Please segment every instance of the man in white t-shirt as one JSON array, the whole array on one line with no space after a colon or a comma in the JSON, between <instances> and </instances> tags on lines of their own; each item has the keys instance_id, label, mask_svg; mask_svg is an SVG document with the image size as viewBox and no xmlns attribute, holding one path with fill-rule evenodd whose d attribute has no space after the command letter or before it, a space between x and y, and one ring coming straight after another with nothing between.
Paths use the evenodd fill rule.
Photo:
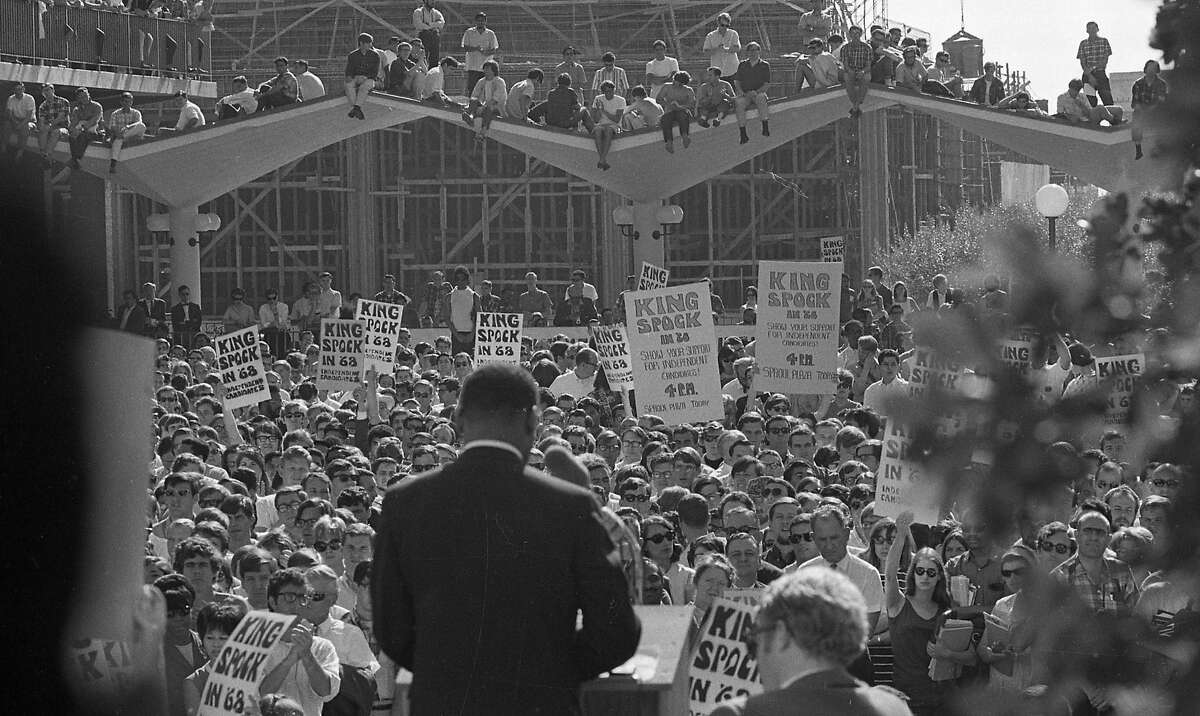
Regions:
<instances>
[{"instance_id":1,"label":"man in white t-shirt","mask_svg":"<svg viewBox=\"0 0 1200 716\"><path fill-rule=\"evenodd\" d=\"M544 74L541 69L533 68L527 74L526 79L517 82L509 89L505 107L505 112L508 117L520 121L525 120L537 90L544 81Z\"/></svg>"},{"instance_id":2,"label":"man in white t-shirt","mask_svg":"<svg viewBox=\"0 0 1200 716\"><path fill-rule=\"evenodd\" d=\"M160 128L158 132L181 132L202 127L206 124L206 120L199 106L190 100L185 90L176 91L175 97L180 111L175 128Z\"/></svg>"},{"instance_id":3,"label":"man in white t-shirt","mask_svg":"<svg viewBox=\"0 0 1200 716\"><path fill-rule=\"evenodd\" d=\"M593 133L599 159L596 165L604 171L611 167L607 162L607 156L612 144L614 136L619 130L621 119L626 106L626 101L624 97L615 94L615 84L610 81L605 81L600 85L601 93L595 97L592 106L595 117L595 123Z\"/></svg>"},{"instance_id":4,"label":"man in white t-shirt","mask_svg":"<svg viewBox=\"0 0 1200 716\"><path fill-rule=\"evenodd\" d=\"M310 71L309 66L306 60L301 59L294 62L296 79L298 84L300 101L310 102L325 96L326 92L323 82L320 78Z\"/></svg>"},{"instance_id":5,"label":"man in white t-shirt","mask_svg":"<svg viewBox=\"0 0 1200 716\"><path fill-rule=\"evenodd\" d=\"M494 61L494 54L498 49L498 39L495 33L486 26L487 15L483 12L478 12L475 17L476 25L467 29L462 38L461 47L466 53L466 61L467 79L464 94L470 97L476 83L483 78L483 62Z\"/></svg>"},{"instance_id":6,"label":"man in white t-shirt","mask_svg":"<svg viewBox=\"0 0 1200 716\"><path fill-rule=\"evenodd\" d=\"M253 90L248 87L248 82L245 76L240 75L232 79L233 93L225 96L218 100L216 107L218 120L231 119L240 116L248 116L254 114L258 108L258 101Z\"/></svg>"},{"instance_id":7,"label":"man in white t-shirt","mask_svg":"<svg viewBox=\"0 0 1200 716\"><path fill-rule=\"evenodd\" d=\"M894 406L895 402L909 395L909 382L899 375L900 360L897 351L890 349L885 349L879 353L878 360L881 373L881 379L869 385L864 392L863 406L874 410L881 415L887 416L889 406Z\"/></svg>"},{"instance_id":8,"label":"man in white t-shirt","mask_svg":"<svg viewBox=\"0 0 1200 716\"><path fill-rule=\"evenodd\" d=\"M720 68L722 77L732 77L736 72L740 60L737 53L741 50L740 37L736 30L731 29L731 19L728 13L723 12L718 17L718 28L708 33L704 39L703 50L709 54L710 66Z\"/></svg>"},{"instance_id":9,"label":"man in white t-shirt","mask_svg":"<svg viewBox=\"0 0 1200 716\"><path fill-rule=\"evenodd\" d=\"M464 266L457 266L451 274L455 285L445 302L445 312L444 319L451 330L451 354L456 355L461 352L473 353L475 321L480 308L479 296L470 286L470 271Z\"/></svg>"},{"instance_id":10,"label":"man in white t-shirt","mask_svg":"<svg viewBox=\"0 0 1200 716\"><path fill-rule=\"evenodd\" d=\"M577 401L592 392L597 373L598 357L596 351L590 348L581 348L576 356L574 369L566 372L557 377L549 387L550 391L557 397L565 394L573 396Z\"/></svg>"},{"instance_id":11,"label":"man in white t-shirt","mask_svg":"<svg viewBox=\"0 0 1200 716\"><path fill-rule=\"evenodd\" d=\"M660 91L672 78L675 72L679 71L679 64L676 58L666 56L666 43L662 40L655 40L653 44L653 50L655 54L655 58L646 63L646 70L644 84L649 90L650 98L657 99Z\"/></svg>"},{"instance_id":12,"label":"man in white t-shirt","mask_svg":"<svg viewBox=\"0 0 1200 716\"><path fill-rule=\"evenodd\" d=\"M23 82L17 81L14 86L14 92L7 98L5 113L3 119L3 147L6 151L8 146L15 141L17 162L22 158L30 135L36 124L37 103L33 96L27 93Z\"/></svg>"},{"instance_id":13,"label":"man in white t-shirt","mask_svg":"<svg viewBox=\"0 0 1200 716\"><path fill-rule=\"evenodd\" d=\"M571 275L571 284L568 285L563 298L567 300L574 296L578 297L581 296L590 299L594 302L598 302L598 293L595 285L585 282L586 274L582 269L575 269Z\"/></svg>"}]
</instances>

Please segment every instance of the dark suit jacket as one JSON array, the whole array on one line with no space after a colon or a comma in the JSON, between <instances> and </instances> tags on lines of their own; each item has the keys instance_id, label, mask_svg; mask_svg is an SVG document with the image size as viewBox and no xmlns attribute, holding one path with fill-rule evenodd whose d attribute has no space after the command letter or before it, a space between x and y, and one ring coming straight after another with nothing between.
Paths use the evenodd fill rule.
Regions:
<instances>
[{"instance_id":1,"label":"dark suit jacket","mask_svg":"<svg viewBox=\"0 0 1200 716\"><path fill-rule=\"evenodd\" d=\"M712 716L798 716L802 714L836 714L840 716L912 716L905 701L894 692L883 688L869 687L842 669L836 669L811 674L794 682L784 689L723 702L712 712Z\"/></svg>"},{"instance_id":2,"label":"dark suit jacket","mask_svg":"<svg viewBox=\"0 0 1200 716\"><path fill-rule=\"evenodd\" d=\"M1004 98L1005 92L1003 82L997 77L993 78L990 90L985 97L986 80L983 76L974 81L970 92L970 96L972 100L978 103L984 103L990 106L996 105L1000 100Z\"/></svg>"},{"instance_id":3,"label":"dark suit jacket","mask_svg":"<svg viewBox=\"0 0 1200 716\"><path fill-rule=\"evenodd\" d=\"M188 662L174 645L164 644L164 660L168 709L169 716L186 716L186 707L183 692L184 681L194 671L204 665L206 658L203 653L200 638L195 632L190 632L191 642L190 647L192 662Z\"/></svg>"},{"instance_id":4,"label":"dark suit jacket","mask_svg":"<svg viewBox=\"0 0 1200 716\"><path fill-rule=\"evenodd\" d=\"M634 614L616 548L599 520L598 507L588 491L529 468L513 453L500 448L478 446L465 450L455 463L401 482L387 491L379 526L371 585L377 643L396 663L414 673L410 696L413 714L560 715L578 712L578 684L625 662L636 651L641 625ZM583 613L582 629L576 629L577 610Z\"/></svg>"},{"instance_id":5,"label":"dark suit jacket","mask_svg":"<svg viewBox=\"0 0 1200 716\"><path fill-rule=\"evenodd\" d=\"M123 304L118 308L114 328L121 329L124 320L124 331L140 334L144 334L146 329L147 317L145 309L139 301L129 308ZM126 322L126 314L131 314Z\"/></svg>"},{"instance_id":6,"label":"dark suit jacket","mask_svg":"<svg viewBox=\"0 0 1200 716\"><path fill-rule=\"evenodd\" d=\"M184 303L177 303L170 309L170 320L175 333L191 336L200 331L202 322L202 315L201 306L190 301L187 305L190 314L185 322Z\"/></svg>"},{"instance_id":7,"label":"dark suit jacket","mask_svg":"<svg viewBox=\"0 0 1200 716\"><path fill-rule=\"evenodd\" d=\"M163 299L155 298L151 299L142 299L137 301L147 313L148 319L142 334L151 337L166 337L168 333L167 324L167 305Z\"/></svg>"}]
</instances>

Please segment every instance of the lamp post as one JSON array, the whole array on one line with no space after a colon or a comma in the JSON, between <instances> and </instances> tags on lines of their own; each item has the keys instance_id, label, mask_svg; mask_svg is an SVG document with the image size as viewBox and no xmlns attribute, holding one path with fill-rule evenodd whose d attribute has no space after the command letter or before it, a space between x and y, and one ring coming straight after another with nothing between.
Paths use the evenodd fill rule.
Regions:
<instances>
[{"instance_id":1,"label":"lamp post","mask_svg":"<svg viewBox=\"0 0 1200 716\"><path fill-rule=\"evenodd\" d=\"M1034 200L1038 212L1047 219L1049 234L1049 250L1052 252L1056 251L1056 220L1066 212L1069 202L1069 196L1067 192L1060 184L1046 184L1036 192Z\"/></svg>"}]
</instances>

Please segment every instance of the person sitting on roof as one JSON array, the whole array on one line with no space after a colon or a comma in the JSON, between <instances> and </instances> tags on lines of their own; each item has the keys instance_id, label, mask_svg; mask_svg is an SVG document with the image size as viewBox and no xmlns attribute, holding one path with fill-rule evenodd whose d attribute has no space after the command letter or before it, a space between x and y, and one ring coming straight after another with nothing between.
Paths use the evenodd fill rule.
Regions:
<instances>
[{"instance_id":1,"label":"person sitting on roof","mask_svg":"<svg viewBox=\"0 0 1200 716\"><path fill-rule=\"evenodd\" d=\"M599 159L597 166L603 170L607 170L611 167L607 162L607 156L616 133L619 131L621 118L627 104L625 98L615 94L615 84L610 81L606 81L601 84L601 94L597 95L592 104L595 122L593 132Z\"/></svg>"},{"instance_id":2,"label":"person sitting on roof","mask_svg":"<svg viewBox=\"0 0 1200 716\"><path fill-rule=\"evenodd\" d=\"M697 123L704 127L708 127L711 121L712 126L719 127L721 122L734 110L735 95L731 84L723 79L721 69L714 66L708 68L706 75L706 81L700 84L697 93Z\"/></svg>"},{"instance_id":3,"label":"person sitting on roof","mask_svg":"<svg viewBox=\"0 0 1200 716\"><path fill-rule=\"evenodd\" d=\"M663 114L663 109L655 100L649 97L645 88L641 85L637 85L629 91L631 100L622 116L621 129L628 131L657 127Z\"/></svg>"},{"instance_id":4,"label":"person sitting on roof","mask_svg":"<svg viewBox=\"0 0 1200 716\"><path fill-rule=\"evenodd\" d=\"M997 104L997 108L1012 111L1030 116L1039 117L1048 117L1047 113L1040 108L1031 98L1027 91L1021 90L1003 99Z\"/></svg>"},{"instance_id":5,"label":"person sitting on roof","mask_svg":"<svg viewBox=\"0 0 1200 716\"><path fill-rule=\"evenodd\" d=\"M260 85L256 94L259 103L258 111L264 111L276 107L286 106L297 102L299 94L298 82L296 77L289 69L289 62L287 58L282 56L275 59L276 76Z\"/></svg>"},{"instance_id":6,"label":"person sitting on roof","mask_svg":"<svg viewBox=\"0 0 1200 716\"><path fill-rule=\"evenodd\" d=\"M527 114L527 119L540 124L544 122L545 126L576 131L581 121L589 133L594 129L594 122L589 112L581 108L578 94L571 88L571 75L562 72L556 79L556 87L549 92L545 101L533 106Z\"/></svg>"},{"instance_id":7,"label":"person sitting on roof","mask_svg":"<svg viewBox=\"0 0 1200 716\"><path fill-rule=\"evenodd\" d=\"M482 142L493 119L504 116L508 93L505 81L498 73L498 63L493 60L483 62L483 78L476 82L472 91L468 109L463 112L463 118L475 128L477 142Z\"/></svg>"},{"instance_id":8,"label":"person sitting on roof","mask_svg":"<svg viewBox=\"0 0 1200 716\"><path fill-rule=\"evenodd\" d=\"M253 90L248 89L248 81L244 75L240 75L232 79L233 93L219 99L216 104L217 120L224 120L256 113L258 106L258 101Z\"/></svg>"},{"instance_id":9,"label":"person sitting on roof","mask_svg":"<svg viewBox=\"0 0 1200 716\"><path fill-rule=\"evenodd\" d=\"M1120 124L1123 112L1122 108L1118 106L1107 106L1100 104L1093 106L1081 92L1084 84L1081 79L1072 79L1068 85L1068 91L1057 97L1055 117L1068 120L1073 123L1081 123L1099 126L1101 122L1108 121L1110 125Z\"/></svg>"}]
</instances>

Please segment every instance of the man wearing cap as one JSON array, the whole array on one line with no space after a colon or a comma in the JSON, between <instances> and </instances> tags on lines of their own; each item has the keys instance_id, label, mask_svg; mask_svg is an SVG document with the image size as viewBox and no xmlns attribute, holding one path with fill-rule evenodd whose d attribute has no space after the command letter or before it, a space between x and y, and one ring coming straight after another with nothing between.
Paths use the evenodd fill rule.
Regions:
<instances>
[{"instance_id":1,"label":"man wearing cap","mask_svg":"<svg viewBox=\"0 0 1200 716\"><path fill-rule=\"evenodd\" d=\"M657 101L659 93L666 84L670 82L675 72L679 70L678 59L666 56L666 42L660 39L653 42L654 59L646 63L645 79L643 83L649 90L650 97Z\"/></svg>"},{"instance_id":2,"label":"man wearing cap","mask_svg":"<svg viewBox=\"0 0 1200 716\"><path fill-rule=\"evenodd\" d=\"M757 42L752 42L747 45L748 59L741 62L733 79L736 97L735 104L741 144L748 143L749 139L746 130L746 116L748 107L753 103L757 109L762 129L762 136L769 137L769 110L767 88L770 82L770 65L760 57L761 49Z\"/></svg>"},{"instance_id":3,"label":"man wearing cap","mask_svg":"<svg viewBox=\"0 0 1200 716\"><path fill-rule=\"evenodd\" d=\"M466 83L464 95L471 96L476 84L484 77L483 64L488 61L494 61L494 55L498 48L498 39L494 31L486 26L487 14L483 12L478 12L475 17L476 25L467 29L464 34L461 43L461 47L466 53Z\"/></svg>"},{"instance_id":4,"label":"man wearing cap","mask_svg":"<svg viewBox=\"0 0 1200 716\"><path fill-rule=\"evenodd\" d=\"M433 6L433 0L423 0L422 5L413 11L413 24L418 37L426 48L429 67L437 67L440 55L440 32L444 29L445 19L442 13Z\"/></svg>"},{"instance_id":5,"label":"man wearing cap","mask_svg":"<svg viewBox=\"0 0 1200 716\"><path fill-rule=\"evenodd\" d=\"M918 52L915 45L909 45L903 49L903 62L895 67L895 82L898 87L916 92L921 92L929 74L923 64L918 61Z\"/></svg>"},{"instance_id":6,"label":"man wearing cap","mask_svg":"<svg viewBox=\"0 0 1200 716\"><path fill-rule=\"evenodd\" d=\"M587 84L585 67L576 60L580 52L572 46L566 46L562 52L563 61L555 66L552 77L565 73L571 77L571 86L579 96L581 104L585 101L584 95Z\"/></svg>"},{"instance_id":7,"label":"man wearing cap","mask_svg":"<svg viewBox=\"0 0 1200 716\"><path fill-rule=\"evenodd\" d=\"M345 72L345 92L352 109L347 115L352 118L365 119L361 107L370 91L374 88L380 71L381 59L373 46L373 37L368 33L360 33L358 37L358 49L348 54Z\"/></svg>"},{"instance_id":8,"label":"man wearing cap","mask_svg":"<svg viewBox=\"0 0 1200 716\"><path fill-rule=\"evenodd\" d=\"M311 71L308 60L300 59L294 62L296 79L299 90L299 100L310 102L325 96L326 90L322 80Z\"/></svg>"},{"instance_id":9,"label":"man wearing cap","mask_svg":"<svg viewBox=\"0 0 1200 716\"><path fill-rule=\"evenodd\" d=\"M736 30L731 29L731 18L728 12L723 12L718 15L718 27L706 35L703 45L703 51L709 53L710 66L719 68L723 77L732 77L737 70L740 60L737 53L742 49L739 35Z\"/></svg>"}]
</instances>

